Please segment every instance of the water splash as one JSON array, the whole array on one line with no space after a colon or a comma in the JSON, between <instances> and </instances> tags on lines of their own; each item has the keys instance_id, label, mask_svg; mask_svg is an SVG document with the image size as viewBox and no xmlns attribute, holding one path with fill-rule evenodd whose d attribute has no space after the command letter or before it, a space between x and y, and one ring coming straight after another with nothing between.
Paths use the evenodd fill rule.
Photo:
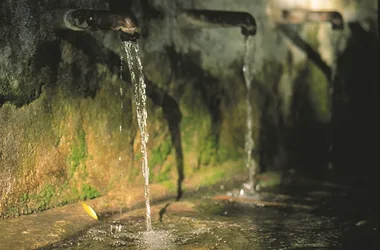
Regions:
<instances>
[{"instance_id":1,"label":"water splash","mask_svg":"<svg viewBox=\"0 0 380 250\"><path fill-rule=\"evenodd\" d=\"M148 232L152 230L151 220L150 197L149 174L149 170L147 152L147 144L149 136L147 130L147 121L146 98L146 86L143 73L143 68L139 54L139 47L138 43L128 42L124 42L124 48L127 55L128 62L128 66L131 76L131 80L133 87L137 114L138 124L140 130L141 142L141 146L142 162L141 166L144 179L144 194L146 206L146 226ZM138 77L138 81L136 78L135 70L137 65ZM134 58L136 58L137 64L136 66ZM134 57L132 55L134 52Z\"/></svg>"},{"instance_id":2,"label":"water splash","mask_svg":"<svg viewBox=\"0 0 380 250\"><path fill-rule=\"evenodd\" d=\"M249 172L249 178L248 183L244 184L245 189L250 192L255 192L256 176L257 169L256 164L252 156L252 152L254 147L254 141L252 137L252 106L250 98L251 98L251 84L253 80L254 71L252 66L254 57L252 55L255 49L254 45L255 45L252 35L245 38L244 57L244 61L243 72L247 89L246 94L246 121L247 129L245 139L246 166Z\"/></svg>"},{"instance_id":3,"label":"water splash","mask_svg":"<svg viewBox=\"0 0 380 250\"><path fill-rule=\"evenodd\" d=\"M154 231L139 233L138 239L138 243L139 249L154 250L172 250L176 249L175 247L174 240L174 236L169 232L171 231L157 230L159 231Z\"/></svg>"}]
</instances>

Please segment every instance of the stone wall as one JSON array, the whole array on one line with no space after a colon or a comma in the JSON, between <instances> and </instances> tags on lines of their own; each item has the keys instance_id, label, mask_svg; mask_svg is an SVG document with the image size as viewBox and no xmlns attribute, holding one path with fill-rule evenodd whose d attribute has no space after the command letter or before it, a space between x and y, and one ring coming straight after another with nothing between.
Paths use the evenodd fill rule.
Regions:
<instances>
[{"instance_id":1,"label":"stone wall","mask_svg":"<svg viewBox=\"0 0 380 250\"><path fill-rule=\"evenodd\" d=\"M52 206L68 203L78 199L92 198L104 192L121 173L123 166L131 163L131 155L136 128L133 116L131 92L130 88L126 88L124 115L121 113L119 91L121 83L118 79L120 64L119 53L121 45L117 34L110 32L81 33L68 31L54 31L54 21L53 10L63 8L91 8L104 9L108 8L105 1L62 1L58 4L54 1L1 1L0 29L2 34L0 42L1 57L0 70L0 198L0 214L11 215L45 209ZM124 134L120 135L117 130L121 123L127 128ZM118 162L118 156L123 157L123 162Z\"/></svg>"}]
</instances>

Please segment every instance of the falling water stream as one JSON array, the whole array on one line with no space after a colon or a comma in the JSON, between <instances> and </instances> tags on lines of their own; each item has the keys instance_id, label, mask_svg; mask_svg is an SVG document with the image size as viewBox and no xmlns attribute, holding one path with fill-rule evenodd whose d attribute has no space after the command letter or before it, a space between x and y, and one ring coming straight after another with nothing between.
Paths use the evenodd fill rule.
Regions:
<instances>
[{"instance_id":1,"label":"falling water stream","mask_svg":"<svg viewBox=\"0 0 380 250\"><path fill-rule=\"evenodd\" d=\"M243 72L245 80L247 90L246 95L246 119L247 129L245 139L246 164L249 174L249 179L247 184L245 184L245 189L249 192L255 192L255 185L256 181L255 178L257 170L255 161L252 156L252 152L254 147L254 142L252 136L252 114L251 93L251 84L253 80L254 71L252 66L253 62L253 54L255 47L253 41L253 36L249 36L245 38L244 57L244 61Z\"/></svg>"},{"instance_id":2,"label":"falling water stream","mask_svg":"<svg viewBox=\"0 0 380 250\"><path fill-rule=\"evenodd\" d=\"M147 121L146 98L146 94L145 90L146 86L144 81L143 68L139 54L139 47L138 43L130 42L124 42L124 48L127 55L128 66L131 76L131 81L133 86L134 92L134 96L136 107L137 114L138 124L140 130L141 142L141 146L142 162L141 166L144 179L144 193L146 208L146 227L147 231L152 231L151 218L150 197L149 174L149 170L147 152L147 144L149 136L147 130ZM136 77L135 70L137 65L138 79ZM137 64L136 66L134 58L136 58Z\"/></svg>"},{"instance_id":3,"label":"falling water stream","mask_svg":"<svg viewBox=\"0 0 380 250\"><path fill-rule=\"evenodd\" d=\"M123 71L123 63L124 57L123 59L123 55L121 52L120 61L120 76L119 74L120 82L119 88L120 100L120 121L119 130L120 136L122 136L123 130L123 115L124 111L123 102L124 98L123 81L123 75L122 77ZM118 167L120 170L120 175L119 177L121 182L123 175L122 158L120 152L118 159ZM123 204L120 204L120 217L122 216L122 212ZM121 153L121 148L120 151Z\"/></svg>"},{"instance_id":4,"label":"falling water stream","mask_svg":"<svg viewBox=\"0 0 380 250\"><path fill-rule=\"evenodd\" d=\"M335 82L337 75L337 63L339 55L341 43L343 39L344 35L343 31L334 31L332 34L332 52L333 58L331 68L331 73L328 90L328 103L330 112L329 133L329 146L328 150L329 154L328 169L331 170L333 169L333 130L332 126L334 114L333 113L333 104L334 88Z\"/></svg>"}]
</instances>

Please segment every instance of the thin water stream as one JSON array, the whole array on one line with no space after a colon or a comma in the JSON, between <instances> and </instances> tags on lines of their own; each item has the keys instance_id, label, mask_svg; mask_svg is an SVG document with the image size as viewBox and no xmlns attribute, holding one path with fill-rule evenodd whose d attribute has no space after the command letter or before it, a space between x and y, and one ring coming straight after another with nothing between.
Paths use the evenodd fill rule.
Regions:
<instances>
[{"instance_id":1,"label":"thin water stream","mask_svg":"<svg viewBox=\"0 0 380 250\"><path fill-rule=\"evenodd\" d=\"M343 31L334 31L332 35L333 35L332 40L332 50L333 58L331 68L331 75L329 80L328 93L328 103L330 112L329 133L329 139L328 143L329 143L328 148L329 154L328 169L331 170L333 169L333 130L332 125L334 117L333 106L334 87L337 75L337 64L340 51L341 42L342 42L344 35Z\"/></svg>"},{"instance_id":2,"label":"thin water stream","mask_svg":"<svg viewBox=\"0 0 380 250\"><path fill-rule=\"evenodd\" d=\"M255 192L256 175L257 171L256 163L252 156L252 152L254 147L254 141L252 135L252 114L251 91L251 86L253 79L254 73L252 65L254 60L253 54L255 47L254 48L255 42L254 44L253 36L248 36L245 38L244 57L244 61L243 72L247 89L246 94L246 121L247 129L245 139L246 164L249 174L249 179L247 184L245 184L245 189L250 192Z\"/></svg>"},{"instance_id":3,"label":"thin water stream","mask_svg":"<svg viewBox=\"0 0 380 250\"><path fill-rule=\"evenodd\" d=\"M123 122L124 118L123 115L124 111L123 102L124 98L123 81L123 75L122 77L123 71L123 63L124 57L123 59L123 55L121 52L120 61L120 76L119 74L120 82L119 88L120 100L120 121L119 130L120 136L122 136L123 130ZM119 182L120 181L122 181L123 174L122 157L120 153L118 159L118 167L120 170ZM122 209L124 204L121 203L120 206L120 218L122 215ZM120 152L123 150L121 149L119 149Z\"/></svg>"},{"instance_id":4,"label":"thin water stream","mask_svg":"<svg viewBox=\"0 0 380 250\"><path fill-rule=\"evenodd\" d=\"M139 54L139 47L138 43L130 42L124 42L124 48L127 55L128 67L131 75L131 79L133 87L137 114L138 124L140 130L141 142L141 147L142 161L141 166L144 179L144 193L146 208L146 227L147 231L152 231L151 218L150 197L149 174L149 170L147 152L147 144L149 137L147 129L147 121L146 98L146 86L143 73L143 68ZM136 77L135 71L137 67L138 79ZM135 61L138 61L136 66Z\"/></svg>"}]
</instances>

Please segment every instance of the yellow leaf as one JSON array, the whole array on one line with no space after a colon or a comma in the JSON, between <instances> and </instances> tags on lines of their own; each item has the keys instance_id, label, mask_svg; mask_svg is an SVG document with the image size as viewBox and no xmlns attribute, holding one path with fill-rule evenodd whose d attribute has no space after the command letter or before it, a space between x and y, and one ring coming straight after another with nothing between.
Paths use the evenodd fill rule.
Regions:
<instances>
[{"instance_id":1,"label":"yellow leaf","mask_svg":"<svg viewBox=\"0 0 380 250\"><path fill-rule=\"evenodd\" d=\"M95 212L93 208L86 204L82 202L81 203L83 207L83 208L87 214L91 217L96 220L98 220L98 216L96 212Z\"/></svg>"}]
</instances>

